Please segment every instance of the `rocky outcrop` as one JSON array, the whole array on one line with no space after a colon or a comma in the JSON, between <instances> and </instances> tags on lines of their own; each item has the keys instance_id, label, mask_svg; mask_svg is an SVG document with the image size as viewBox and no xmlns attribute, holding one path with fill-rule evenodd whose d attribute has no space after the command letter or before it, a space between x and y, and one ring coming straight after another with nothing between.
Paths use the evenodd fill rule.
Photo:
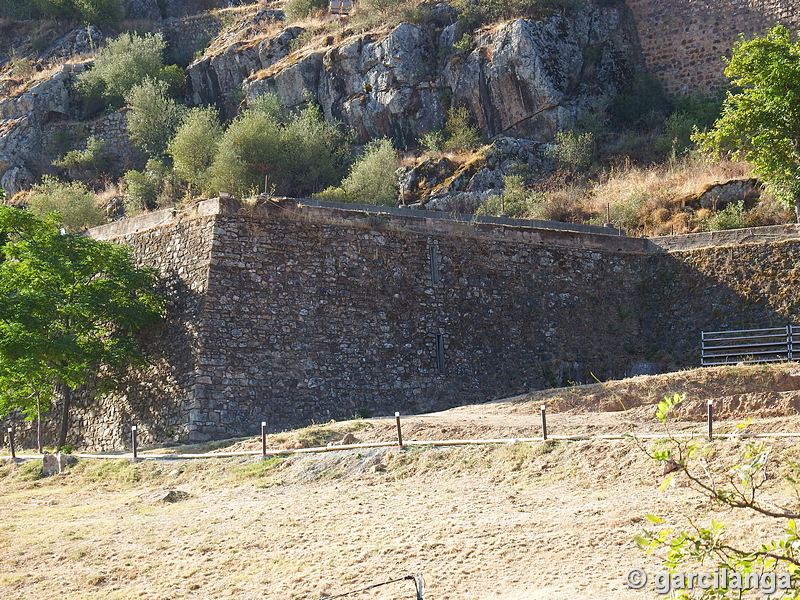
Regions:
<instances>
[{"instance_id":1,"label":"rocky outcrop","mask_svg":"<svg viewBox=\"0 0 800 600\"><path fill-rule=\"evenodd\" d=\"M79 56L89 56L93 51L102 46L105 38L101 30L92 25L83 28L73 29L40 54L36 60L43 66L50 66L63 64Z\"/></svg>"},{"instance_id":2,"label":"rocky outcrop","mask_svg":"<svg viewBox=\"0 0 800 600\"><path fill-rule=\"evenodd\" d=\"M192 104L211 104L222 105L241 90L242 82L256 72L269 67L290 53L290 44L303 30L298 27L288 27L277 36L252 42L253 35L258 35L258 30L274 22L282 19L282 14L269 10L261 10L253 18L242 24L227 31L218 38L204 56L191 63L187 68L187 92Z\"/></svg>"},{"instance_id":3,"label":"rocky outcrop","mask_svg":"<svg viewBox=\"0 0 800 600\"><path fill-rule=\"evenodd\" d=\"M539 21L516 19L473 37L471 49L460 51L462 27L457 23L440 29L403 23L384 35L368 34L356 36L326 50L293 53L274 64L267 72L256 73L242 85L248 100L267 92L277 93L288 108L310 100L320 103L327 118L341 121L364 139L389 136L400 146L410 145L423 133L443 127L447 109L457 105L466 105L483 132L490 137L501 135L547 140L558 130L572 126L577 116L596 109L619 91L641 64L625 7L589 5Z\"/></svg>"},{"instance_id":4,"label":"rocky outcrop","mask_svg":"<svg viewBox=\"0 0 800 600\"><path fill-rule=\"evenodd\" d=\"M411 167L404 167L398 170L400 185L400 203L411 207L450 212L473 212L491 196L501 193L504 187L503 176L524 173L541 178L551 172L554 165L544 152L548 145L534 140L499 137L469 160L460 164L446 157L428 158Z\"/></svg>"},{"instance_id":5,"label":"rocky outcrop","mask_svg":"<svg viewBox=\"0 0 800 600\"><path fill-rule=\"evenodd\" d=\"M74 108L73 74L71 69L65 68L49 78L35 85L19 96L3 98L0 102L0 184L8 195L12 195L30 183L31 176L30 171L40 164L42 157L42 137L43 127L49 122L67 117Z\"/></svg>"}]
</instances>

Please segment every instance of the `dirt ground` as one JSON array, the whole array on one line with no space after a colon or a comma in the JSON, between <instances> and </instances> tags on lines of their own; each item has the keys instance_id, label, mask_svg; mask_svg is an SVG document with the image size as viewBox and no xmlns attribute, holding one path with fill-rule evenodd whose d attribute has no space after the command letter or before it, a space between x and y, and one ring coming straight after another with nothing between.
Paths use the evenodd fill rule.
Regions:
<instances>
[{"instance_id":1,"label":"dirt ground","mask_svg":"<svg viewBox=\"0 0 800 600\"><path fill-rule=\"evenodd\" d=\"M727 522L731 541L741 545L767 535L779 537L783 523L738 511L722 510L681 483L659 492L663 469L630 438L441 447L356 449L261 460L250 457L188 460L179 456L198 447L172 448L176 459L141 462L82 460L63 475L39 479L36 462L4 464L0 469L0 594L5 599L315 599L422 572L427 600L646 599L659 597L651 590L628 590L624 575L635 566L654 574L661 570L661 556L645 554L632 540L645 529L688 528L689 519L705 525L713 518ZM657 431L652 405L669 393L684 393L687 398L674 430L704 432L705 401L713 397L719 431L799 431L800 368L784 366L710 369L545 392L428 415L402 418L405 439L521 438L540 435L539 405L548 404L548 428L552 434L616 433ZM297 447L335 443L349 432L359 441L393 440L394 419L366 419L321 425L270 436L270 446ZM413 581L405 580L346 597L383 600L416 598ZM772 440L776 474L789 461L798 461L797 437ZM746 437L713 441L714 456L727 465L747 446ZM260 448L259 439L213 445L219 450ZM778 500L787 494L777 478L768 492ZM647 513L664 517L664 525L650 524ZM734 425L749 418L752 423L738 430Z\"/></svg>"}]
</instances>

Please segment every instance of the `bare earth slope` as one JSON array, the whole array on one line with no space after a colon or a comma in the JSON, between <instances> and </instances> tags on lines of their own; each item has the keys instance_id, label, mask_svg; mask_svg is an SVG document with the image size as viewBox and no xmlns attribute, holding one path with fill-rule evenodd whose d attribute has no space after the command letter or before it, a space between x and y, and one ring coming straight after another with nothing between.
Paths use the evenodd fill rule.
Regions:
<instances>
[{"instance_id":1,"label":"bare earth slope","mask_svg":"<svg viewBox=\"0 0 800 600\"><path fill-rule=\"evenodd\" d=\"M659 571L659 557L645 555L631 540L649 526L645 514L660 514L669 525L686 526L688 517L704 524L713 517L728 522L734 540L779 532L781 525L740 512L723 512L681 484L660 493L661 468L629 439L468 446L347 450L258 461L251 458L188 460L178 458L180 452L198 448L176 448L176 460L140 462L83 460L65 475L35 480L36 463L0 466L0 593L5 599L112 598L314 599L421 572L427 583L425 599L652 599L654 592L628 590L623 575L634 566ZM405 439L524 437L539 435L539 405L546 401L551 433L614 433L655 431L652 405L668 393L685 393L688 401L678 428L702 432L706 398L714 398L721 419L716 428L731 431L734 423L751 416L753 421L744 431L799 431L800 368L785 366L709 369L552 391L429 415L403 418ZM394 419L369 419L317 426L270 436L270 446L298 447L329 443L350 432L360 441L394 439ZM403 581L349 597L383 599L415 598L412 581ZM745 439L714 441L715 456L731 458L744 447ZM778 458L797 460L796 437L771 442ZM242 440L218 448L259 448L260 440ZM166 496L167 488L186 493Z\"/></svg>"}]
</instances>

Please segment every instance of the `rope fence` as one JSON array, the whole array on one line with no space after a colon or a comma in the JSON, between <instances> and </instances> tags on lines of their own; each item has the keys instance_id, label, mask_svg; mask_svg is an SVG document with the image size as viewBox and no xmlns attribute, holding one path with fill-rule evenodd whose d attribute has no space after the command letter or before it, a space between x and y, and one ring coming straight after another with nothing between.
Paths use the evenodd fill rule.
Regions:
<instances>
[{"instance_id":1,"label":"rope fence","mask_svg":"<svg viewBox=\"0 0 800 600\"><path fill-rule=\"evenodd\" d=\"M496 445L520 443L540 443L550 441L622 440L634 437L641 440L674 439L690 439L698 437L699 433L656 433L588 434L554 435L548 432L546 405L541 405L541 435L528 437L468 439L421 440L407 440L403 438L400 413L395 413L397 439L392 441L369 442L321 446L291 449L267 449L267 422L261 421L261 449L221 452L187 453L161 453L150 451L140 452L138 445L138 426L131 426L131 452L114 454L72 453L75 458L96 459L128 459L135 461L146 459L172 460L220 458L251 456L259 456L263 459L280 456L387 447L413 447L479 445ZM713 403L709 400L707 404L707 437L709 441L713 439L777 438L800 438L800 432L785 432L751 433L740 431L733 433L713 433ZM17 452L14 429L8 426L7 435L11 460L27 460L43 458L43 454L21 454Z\"/></svg>"}]
</instances>

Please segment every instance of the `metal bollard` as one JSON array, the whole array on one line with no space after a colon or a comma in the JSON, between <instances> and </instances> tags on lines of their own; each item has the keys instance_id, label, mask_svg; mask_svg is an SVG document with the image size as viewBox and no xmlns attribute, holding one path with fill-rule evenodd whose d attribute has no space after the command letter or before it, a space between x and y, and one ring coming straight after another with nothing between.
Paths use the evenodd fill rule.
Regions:
<instances>
[{"instance_id":1,"label":"metal bollard","mask_svg":"<svg viewBox=\"0 0 800 600\"><path fill-rule=\"evenodd\" d=\"M132 444L133 460L138 460L137 447L137 427L132 425L131 430L131 436Z\"/></svg>"},{"instance_id":2,"label":"metal bollard","mask_svg":"<svg viewBox=\"0 0 800 600\"><path fill-rule=\"evenodd\" d=\"M707 416L708 438L710 442L712 440L713 432L713 404L712 400L707 400Z\"/></svg>"},{"instance_id":3,"label":"metal bollard","mask_svg":"<svg viewBox=\"0 0 800 600\"><path fill-rule=\"evenodd\" d=\"M14 437L14 433L13 428L9 427L7 430L9 439L10 451L12 460L16 460L15 444Z\"/></svg>"},{"instance_id":4,"label":"metal bollard","mask_svg":"<svg viewBox=\"0 0 800 600\"><path fill-rule=\"evenodd\" d=\"M262 420L261 425L261 431L262 453L262 459L266 459L267 454L266 449L266 422Z\"/></svg>"}]
</instances>

